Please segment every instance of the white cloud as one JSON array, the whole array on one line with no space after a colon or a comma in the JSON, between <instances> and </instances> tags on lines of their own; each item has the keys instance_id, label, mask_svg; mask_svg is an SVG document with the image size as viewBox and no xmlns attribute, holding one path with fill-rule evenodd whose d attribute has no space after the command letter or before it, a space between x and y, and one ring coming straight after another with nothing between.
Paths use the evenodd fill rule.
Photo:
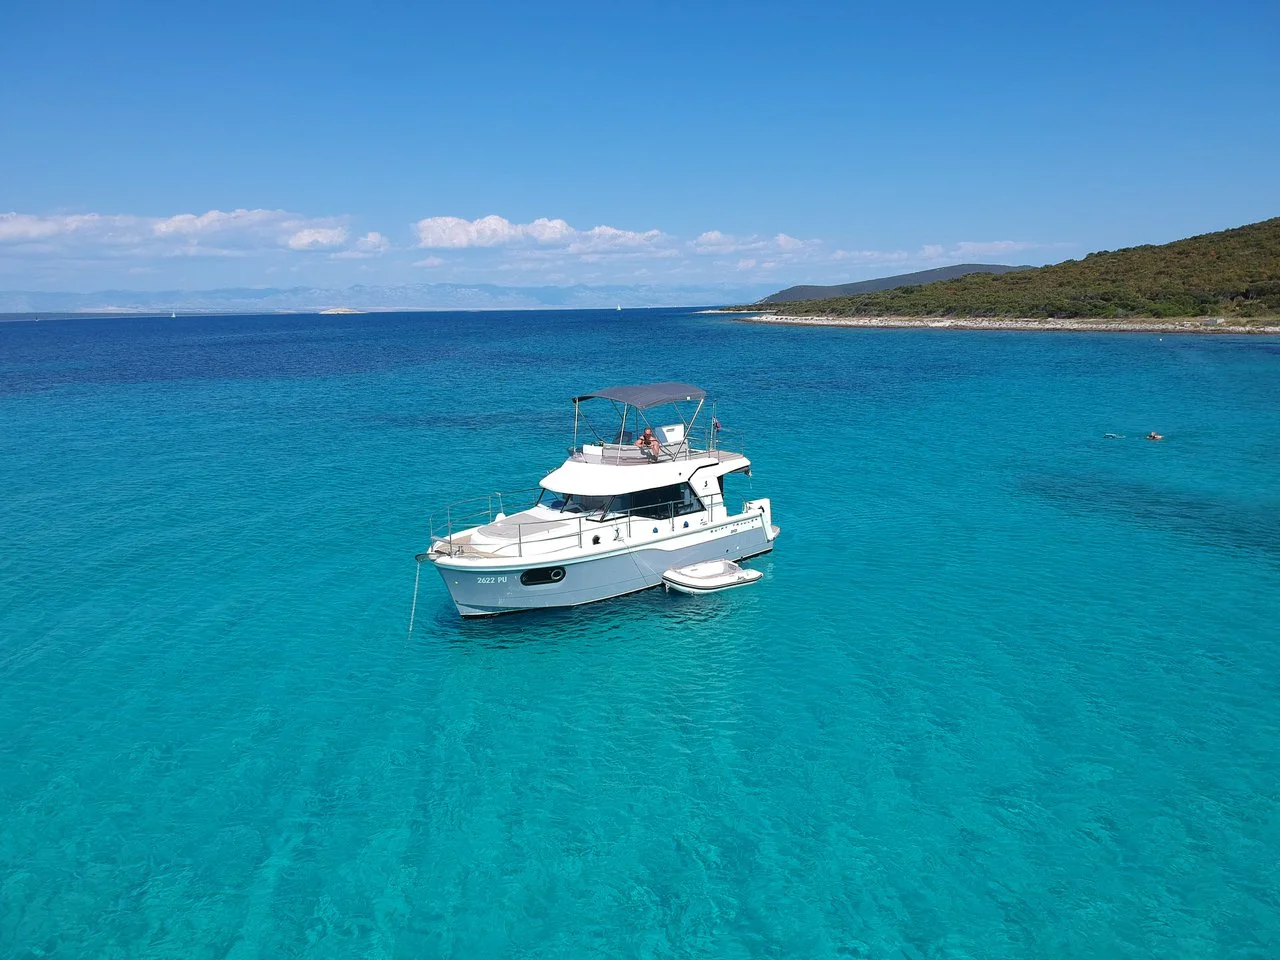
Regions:
<instances>
[{"instance_id":1,"label":"white cloud","mask_svg":"<svg viewBox=\"0 0 1280 960\"><path fill-rule=\"evenodd\" d=\"M290 249L299 251L306 250L325 249L340 246L345 242L348 234L346 228L341 227L333 228L308 228L300 230L289 236L285 243Z\"/></svg>"},{"instance_id":2,"label":"white cloud","mask_svg":"<svg viewBox=\"0 0 1280 960\"><path fill-rule=\"evenodd\" d=\"M1031 242L1023 241L1000 240L983 242L961 241L954 248L955 255L963 257L1004 255L1032 249L1040 245Z\"/></svg>"},{"instance_id":3,"label":"white cloud","mask_svg":"<svg viewBox=\"0 0 1280 960\"><path fill-rule=\"evenodd\" d=\"M497 246L517 240L520 233L505 218L490 216L473 221L455 217L442 217L426 218L417 222L414 227L419 240L418 246L426 248L456 248Z\"/></svg>"},{"instance_id":4,"label":"white cloud","mask_svg":"<svg viewBox=\"0 0 1280 960\"><path fill-rule=\"evenodd\" d=\"M505 246L529 239L542 243L556 243L576 233L564 220L540 218L528 224L515 224L496 214L470 221L450 216L424 218L413 225L421 248L456 248Z\"/></svg>"},{"instance_id":5,"label":"white cloud","mask_svg":"<svg viewBox=\"0 0 1280 960\"><path fill-rule=\"evenodd\" d=\"M729 253L761 248L764 244L755 237L741 238L726 234L718 230L712 230L701 233L690 245L697 253Z\"/></svg>"},{"instance_id":6,"label":"white cloud","mask_svg":"<svg viewBox=\"0 0 1280 960\"><path fill-rule=\"evenodd\" d=\"M184 213L160 218L123 214L54 214L0 213L0 252L12 258L107 262L120 259L149 260L177 257L210 257L219 258L328 251L333 259L370 259L385 253L392 245L384 235L374 230L356 238L348 248L350 233L346 217L311 217L283 210L239 209L227 211L211 210L200 214Z\"/></svg>"},{"instance_id":7,"label":"white cloud","mask_svg":"<svg viewBox=\"0 0 1280 960\"><path fill-rule=\"evenodd\" d=\"M724 233L718 230L710 230L699 235L690 245L694 252L702 254L722 254L755 252L759 253L764 252L782 257L795 256L807 250L813 250L821 245L821 241L804 241L781 232L770 238L763 238L757 235L738 236Z\"/></svg>"},{"instance_id":8,"label":"white cloud","mask_svg":"<svg viewBox=\"0 0 1280 960\"><path fill-rule=\"evenodd\" d=\"M202 214L181 214L151 221L152 232L158 236L175 235L189 237L209 236L219 234L231 234L255 231L263 227L287 226L296 217L279 210L249 209L238 209L231 211L212 210Z\"/></svg>"},{"instance_id":9,"label":"white cloud","mask_svg":"<svg viewBox=\"0 0 1280 960\"><path fill-rule=\"evenodd\" d=\"M572 236L575 231L564 219L555 219L539 218L524 227L525 233L541 243L556 243Z\"/></svg>"},{"instance_id":10,"label":"white cloud","mask_svg":"<svg viewBox=\"0 0 1280 960\"><path fill-rule=\"evenodd\" d=\"M377 232L370 232L356 240L353 248L330 254L330 258L335 260L354 259L369 259L379 256L387 251L390 247L390 243L386 237Z\"/></svg>"},{"instance_id":11,"label":"white cloud","mask_svg":"<svg viewBox=\"0 0 1280 960\"><path fill-rule=\"evenodd\" d=\"M75 230L87 222L94 223L98 220L97 215L63 216L55 216L45 217L12 212L0 214L0 243L11 244L42 240Z\"/></svg>"},{"instance_id":12,"label":"white cloud","mask_svg":"<svg viewBox=\"0 0 1280 960\"><path fill-rule=\"evenodd\" d=\"M1047 245L1029 241L998 240L1000 241L961 241L949 246L941 244L927 244L922 246L916 256L912 259L923 262L961 262L974 259L980 260L995 257L1006 257L1011 254L1033 249L1042 248Z\"/></svg>"},{"instance_id":13,"label":"white cloud","mask_svg":"<svg viewBox=\"0 0 1280 960\"><path fill-rule=\"evenodd\" d=\"M1004 241L962 241L951 245L935 244L924 244L914 253L904 250L854 250L838 249L829 254L828 260L864 264L898 264L932 266L944 263L956 263L976 258L981 259L1007 255L1018 252L1051 246L1028 241Z\"/></svg>"},{"instance_id":14,"label":"white cloud","mask_svg":"<svg viewBox=\"0 0 1280 960\"><path fill-rule=\"evenodd\" d=\"M492 248L518 245L561 249L571 254L595 253L612 250L635 249L654 246L665 237L658 229L638 232L602 225L580 231L561 219L538 218L526 224L513 223L500 216L491 215L471 221L449 216L423 218L414 224L419 247L430 249Z\"/></svg>"},{"instance_id":15,"label":"white cloud","mask_svg":"<svg viewBox=\"0 0 1280 960\"><path fill-rule=\"evenodd\" d=\"M129 215L100 215L95 213L70 215L35 215L12 212L0 215L0 246L30 248L35 252L54 252L60 243L99 243L118 247L145 242L150 235L148 219Z\"/></svg>"},{"instance_id":16,"label":"white cloud","mask_svg":"<svg viewBox=\"0 0 1280 960\"><path fill-rule=\"evenodd\" d=\"M1013 240L967 241L925 244L911 249L854 249L781 233L736 235L713 229L680 238L659 229L631 230L604 224L579 229L561 218L539 218L520 224L495 215L469 220L457 217L427 217L413 224L412 244L421 250L421 259L386 255L398 246L380 231L355 232L347 216L315 217L283 210L237 208L156 217L92 213L60 214L0 213L0 269L14 276L30 276L36 263L46 275L84 276L87 266L121 278L170 263L161 273L175 278L242 275L249 269L256 278L265 269L320 271L330 261L355 261L389 281L408 279L412 267L431 269L435 278L480 283L500 276L512 283L608 283L636 277L672 282L698 282L717 277L764 282L836 282L968 261L1021 262L1020 251L1060 246ZM172 272L172 257L184 260L182 273Z\"/></svg>"},{"instance_id":17,"label":"white cloud","mask_svg":"<svg viewBox=\"0 0 1280 960\"><path fill-rule=\"evenodd\" d=\"M634 232L601 225L580 233L576 233L573 240L566 249L571 253L584 253L617 250L635 250L651 248L660 242L664 236L660 231L655 229L643 232Z\"/></svg>"},{"instance_id":18,"label":"white cloud","mask_svg":"<svg viewBox=\"0 0 1280 960\"><path fill-rule=\"evenodd\" d=\"M151 217L89 213L69 215L0 214L0 243L12 253L85 258L197 256L242 256L257 251L285 248L297 251L329 249L342 245L349 234L343 218L329 217L313 218L280 210L240 209L229 211L211 210L201 214L184 213L166 217Z\"/></svg>"},{"instance_id":19,"label":"white cloud","mask_svg":"<svg viewBox=\"0 0 1280 960\"><path fill-rule=\"evenodd\" d=\"M912 260L912 254L901 250L888 251L866 250L854 250L836 249L828 258L833 261L845 261L855 263L873 264L878 263L891 263Z\"/></svg>"}]
</instances>

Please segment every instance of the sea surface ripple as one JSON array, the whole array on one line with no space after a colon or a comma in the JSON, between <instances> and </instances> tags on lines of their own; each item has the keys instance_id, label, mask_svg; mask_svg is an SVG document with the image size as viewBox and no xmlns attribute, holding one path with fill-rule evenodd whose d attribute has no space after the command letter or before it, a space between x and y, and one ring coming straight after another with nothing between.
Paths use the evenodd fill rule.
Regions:
<instances>
[{"instance_id":1,"label":"sea surface ripple","mask_svg":"<svg viewBox=\"0 0 1280 960\"><path fill-rule=\"evenodd\" d=\"M77 320L0 325L0 958L454 957L1274 958L1280 951L1280 344L1271 338L769 328L680 311ZM571 442L571 395L610 383L689 379L715 394L725 428L744 430L755 470L730 496L771 496L782 535L756 588L697 599L650 592L581 609L461 622L432 569L424 568L413 636L406 635L414 572L430 509L458 498L535 484Z\"/></svg>"}]
</instances>

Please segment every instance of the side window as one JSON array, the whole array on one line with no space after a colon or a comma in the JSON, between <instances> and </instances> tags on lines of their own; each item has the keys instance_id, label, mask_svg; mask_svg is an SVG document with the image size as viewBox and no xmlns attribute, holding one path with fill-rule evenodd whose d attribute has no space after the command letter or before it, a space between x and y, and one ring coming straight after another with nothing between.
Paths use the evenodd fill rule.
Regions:
<instances>
[{"instance_id":1,"label":"side window","mask_svg":"<svg viewBox=\"0 0 1280 960\"><path fill-rule=\"evenodd\" d=\"M679 499L676 505L676 515L680 516L698 512L704 509L701 501L688 483L679 485Z\"/></svg>"},{"instance_id":2,"label":"side window","mask_svg":"<svg viewBox=\"0 0 1280 960\"><path fill-rule=\"evenodd\" d=\"M630 511L632 516L647 517L651 520L671 520L672 516L681 517L689 513L697 513L705 508L703 504L689 484L676 484L671 486L661 486L654 490L638 490L634 493L622 495L613 499L611 510L621 512Z\"/></svg>"},{"instance_id":3,"label":"side window","mask_svg":"<svg viewBox=\"0 0 1280 960\"><path fill-rule=\"evenodd\" d=\"M619 500L614 500L613 509L629 509L634 516L663 520L698 512L705 509L701 501L688 483L635 492L629 495L625 506L620 506Z\"/></svg>"},{"instance_id":4,"label":"side window","mask_svg":"<svg viewBox=\"0 0 1280 960\"><path fill-rule=\"evenodd\" d=\"M631 494L631 508L634 515L654 519L667 519L671 517L672 502L677 493L676 487L664 487L635 492Z\"/></svg>"}]
</instances>

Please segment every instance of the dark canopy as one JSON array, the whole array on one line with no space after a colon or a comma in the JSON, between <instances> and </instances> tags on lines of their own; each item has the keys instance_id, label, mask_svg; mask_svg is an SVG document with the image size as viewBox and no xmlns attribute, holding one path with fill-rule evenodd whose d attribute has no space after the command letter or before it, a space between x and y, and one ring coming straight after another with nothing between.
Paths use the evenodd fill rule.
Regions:
<instances>
[{"instance_id":1,"label":"dark canopy","mask_svg":"<svg viewBox=\"0 0 1280 960\"><path fill-rule=\"evenodd\" d=\"M575 402L596 398L609 399L643 409L666 403L704 399L706 395L702 389L689 384L674 382L662 382L653 384L609 387L573 398Z\"/></svg>"}]
</instances>

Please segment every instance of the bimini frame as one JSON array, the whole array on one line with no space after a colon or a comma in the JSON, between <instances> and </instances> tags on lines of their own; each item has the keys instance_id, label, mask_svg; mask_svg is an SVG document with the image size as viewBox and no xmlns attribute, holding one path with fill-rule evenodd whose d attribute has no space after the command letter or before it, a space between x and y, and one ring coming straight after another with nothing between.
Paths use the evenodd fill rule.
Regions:
<instances>
[{"instance_id":1,"label":"bimini frame","mask_svg":"<svg viewBox=\"0 0 1280 960\"><path fill-rule=\"evenodd\" d=\"M688 456L693 429L706 403L706 392L692 385L677 383L611 387L574 398L574 436L572 452L579 451L579 423L584 422L602 448L611 442L602 437L587 417L581 414L580 403L589 399L609 399L619 417L617 437L618 450L617 459L621 463L621 446L630 413L634 409L637 422L654 428L645 412L652 408L669 404L674 408L678 420L683 428L683 436L675 451L669 457L673 460ZM679 404L695 400L698 404L687 422Z\"/></svg>"}]
</instances>

